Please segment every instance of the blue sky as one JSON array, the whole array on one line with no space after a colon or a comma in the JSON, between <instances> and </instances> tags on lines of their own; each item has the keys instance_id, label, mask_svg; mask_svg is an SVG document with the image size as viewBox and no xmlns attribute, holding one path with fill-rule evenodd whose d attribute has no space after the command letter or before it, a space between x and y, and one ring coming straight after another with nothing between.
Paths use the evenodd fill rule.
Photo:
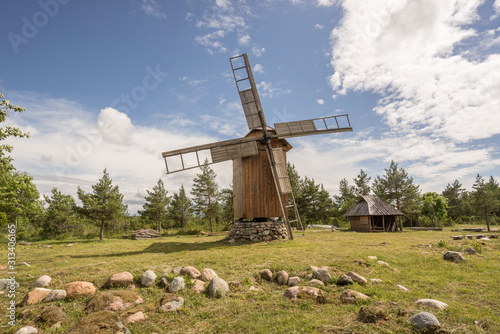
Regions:
<instances>
[{"instance_id":1,"label":"blue sky","mask_svg":"<svg viewBox=\"0 0 500 334\"><path fill-rule=\"evenodd\" d=\"M230 70L229 57L247 52L250 59L268 123L306 119L348 112L354 132L290 139L294 149L287 155L301 175L313 178L334 195L342 178L353 179L362 167L373 178L382 174L392 159L407 170L424 191L441 191L457 178L469 190L476 174L500 176L499 134L500 114L500 1L459 0L427 1L422 0L376 1L343 0L181 1L140 0L128 1L91 1L45 0L27 2L4 1L0 19L0 89L11 102L27 108L26 113L9 117L9 123L31 132L31 139L12 140L15 167L30 173L42 193L49 193L52 186L74 196L78 185L89 191L106 166L114 182L119 185L132 214L142 205L145 193L161 176L172 195L183 183L189 190L196 171L166 175L160 152L243 136L248 131ZM214 165L220 186L225 187L232 181L230 162Z\"/></svg>"}]
</instances>

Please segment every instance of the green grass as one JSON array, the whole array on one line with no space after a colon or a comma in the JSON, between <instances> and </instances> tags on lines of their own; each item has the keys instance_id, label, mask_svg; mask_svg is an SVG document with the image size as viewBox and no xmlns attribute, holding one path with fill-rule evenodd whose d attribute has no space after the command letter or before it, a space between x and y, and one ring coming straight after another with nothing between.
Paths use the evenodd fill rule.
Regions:
<instances>
[{"instance_id":1,"label":"green grass","mask_svg":"<svg viewBox=\"0 0 500 334\"><path fill-rule=\"evenodd\" d=\"M31 284L44 273L52 278L50 289L64 289L64 284L79 280L92 282L99 290L111 274L127 270L137 278L147 269L153 270L159 278L173 268L191 265L201 270L206 267L211 268L222 278L229 282L241 283L230 285L231 293L224 298L212 299L203 294L198 295L188 289L180 291L186 302L182 311L170 314L158 312L159 301L165 292L158 287L134 289L144 299L144 303L118 314L123 318L139 310L147 315L147 321L126 325L134 333L406 333L411 332L409 317L421 311L428 311L436 315L445 330L455 333L500 333L498 289L500 273L500 240L494 239L482 246L482 253L475 255L463 254L469 261L457 264L444 261L441 256L448 249L458 250L473 246L473 241L454 241L449 237L458 233L447 230L441 232L407 231L396 233L371 233L307 231L305 237L298 237L293 241L282 241L227 245L220 241L222 237L175 236L152 240L70 240L75 246L67 247L68 241L39 242L29 246L17 245L17 263L28 262L32 267L17 267L17 279L21 286L17 294L18 303L30 289ZM282 296L286 287L258 279L258 271L267 267L274 272L285 270L292 276L299 275L301 279L311 272L310 265L328 266L334 279L350 270L368 278L378 278L384 281L379 284L356 285L349 287L373 297L368 301L357 305L342 304L339 297L344 288L329 284L324 289L328 300L324 305L312 300L289 301ZM59 329L41 328L47 333L61 333L85 315L86 298L61 302L69 320ZM22 320L14 329L7 325L6 311L8 300L5 294L0 297L0 332L12 333L22 325L33 325L33 320L45 304L27 306L35 316ZM361 305L382 306L387 312L387 319L373 324L363 323L357 318ZM438 311L425 306L415 305L415 301L424 298L433 298L447 303L450 307L444 311ZM264 290L259 292L249 291L249 277L255 278ZM373 255L391 265L389 269L367 259ZM354 259L364 259L368 266L359 266ZM397 283L407 287L409 292L398 290ZM6 277L6 271L0 271L1 278ZM18 314L24 309L17 307Z\"/></svg>"}]
</instances>

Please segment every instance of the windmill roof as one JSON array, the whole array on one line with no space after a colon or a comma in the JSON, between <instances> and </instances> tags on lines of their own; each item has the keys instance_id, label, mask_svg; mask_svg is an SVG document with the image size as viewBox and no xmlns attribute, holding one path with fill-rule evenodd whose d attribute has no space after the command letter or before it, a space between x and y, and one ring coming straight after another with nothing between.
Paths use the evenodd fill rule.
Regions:
<instances>
[{"instance_id":1,"label":"windmill roof","mask_svg":"<svg viewBox=\"0 0 500 334\"><path fill-rule=\"evenodd\" d=\"M398 216L403 216L404 214L400 211L383 201L377 196L371 195L362 196L358 203L356 204L343 215L347 217L352 216L385 216L389 215Z\"/></svg>"}]
</instances>

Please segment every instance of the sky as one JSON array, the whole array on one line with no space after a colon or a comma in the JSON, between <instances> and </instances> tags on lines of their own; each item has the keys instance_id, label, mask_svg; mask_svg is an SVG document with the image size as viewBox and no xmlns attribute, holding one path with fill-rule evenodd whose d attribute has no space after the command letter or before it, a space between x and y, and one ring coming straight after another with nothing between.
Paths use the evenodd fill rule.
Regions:
<instances>
[{"instance_id":1,"label":"sky","mask_svg":"<svg viewBox=\"0 0 500 334\"><path fill-rule=\"evenodd\" d=\"M245 136L248 129L231 72L229 57L244 53L248 54L268 124L348 113L354 131L289 139L293 148L286 156L302 176L312 178L335 196L342 177L352 182L362 168L372 179L382 175L392 160L407 171L423 192L432 191L440 192L457 178L469 191L477 174L500 178L500 0L251 0L118 0L100 1L50 0L28 1L4 0L0 15L0 90L11 103L26 108L24 114L11 114L6 123L31 133L30 139L11 139L15 167L30 174L42 194L49 194L53 187L76 198L77 187L89 192L107 168L114 184L118 185L131 214L141 209L146 195L161 177L171 196L183 184L189 192L198 169L167 175L161 152ZM213 164L220 188L229 187L232 181L232 163Z\"/></svg>"}]
</instances>

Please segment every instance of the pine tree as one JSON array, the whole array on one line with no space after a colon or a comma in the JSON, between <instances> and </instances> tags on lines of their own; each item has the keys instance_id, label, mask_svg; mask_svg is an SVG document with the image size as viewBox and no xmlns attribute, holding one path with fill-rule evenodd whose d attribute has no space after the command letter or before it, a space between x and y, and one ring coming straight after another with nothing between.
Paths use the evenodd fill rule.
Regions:
<instances>
[{"instance_id":1,"label":"pine tree","mask_svg":"<svg viewBox=\"0 0 500 334\"><path fill-rule=\"evenodd\" d=\"M90 218L100 224L100 240L103 240L104 236L105 226L126 213L127 206L122 203L123 199L123 195L119 191L119 187L113 185L106 168L104 169L103 176L98 183L92 186L93 192L91 193L86 193L78 186L77 194L83 205L81 209L82 213Z\"/></svg>"},{"instance_id":2,"label":"pine tree","mask_svg":"<svg viewBox=\"0 0 500 334\"><path fill-rule=\"evenodd\" d=\"M372 188L375 194L387 203L395 205L397 209L406 214L413 212L418 205L420 199L419 186L413 183L413 178L409 176L403 168L398 168L398 165L392 160L389 168L385 170L385 175L381 177L377 176L373 183ZM399 216L399 228L402 230L401 218Z\"/></svg>"},{"instance_id":3,"label":"pine tree","mask_svg":"<svg viewBox=\"0 0 500 334\"><path fill-rule=\"evenodd\" d=\"M144 218L149 218L156 222L157 229L161 234L161 225L165 218L165 215L170 199L167 195L168 191L165 189L164 184L161 178L157 181L157 185L153 187L153 191L146 190L148 195L145 198L146 202L143 206L144 211L139 211L140 215Z\"/></svg>"},{"instance_id":4,"label":"pine tree","mask_svg":"<svg viewBox=\"0 0 500 334\"><path fill-rule=\"evenodd\" d=\"M466 204L464 201L464 195L466 191L462 186L462 184L457 180L455 180L452 185L448 184L441 194L446 198L448 205L448 214L452 219L456 219L464 215L466 210L465 211Z\"/></svg>"},{"instance_id":5,"label":"pine tree","mask_svg":"<svg viewBox=\"0 0 500 334\"><path fill-rule=\"evenodd\" d=\"M485 218L487 226L488 231L490 231L489 214L494 211L497 210L500 205L499 194L499 186L492 176L490 178L488 182L486 182L481 175L477 174L475 182L472 187L473 187L473 192L471 193L474 205L479 214L483 214Z\"/></svg>"},{"instance_id":6,"label":"pine tree","mask_svg":"<svg viewBox=\"0 0 500 334\"><path fill-rule=\"evenodd\" d=\"M355 194L357 197L369 195L371 189L369 184L371 179L361 168L360 172L357 177L353 179L355 184Z\"/></svg>"},{"instance_id":7,"label":"pine tree","mask_svg":"<svg viewBox=\"0 0 500 334\"><path fill-rule=\"evenodd\" d=\"M213 232L213 226L215 203L217 202L219 194L218 190L218 186L215 180L216 178L216 173L208 166L208 160L207 158L201 168L201 173L196 175L191 192L194 197L193 200L195 204L195 211L201 216L208 217L210 225L211 232Z\"/></svg>"},{"instance_id":8,"label":"pine tree","mask_svg":"<svg viewBox=\"0 0 500 334\"><path fill-rule=\"evenodd\" d=\"M187 196L183 184L177 193L174 193L169 210L169 217L175 222L178 227L182 228L186 226L189 222L193 214L193 210L192 205L190 200Z\"/></svg>"},{"instance_id":9,"label":"pine tree","mask_svg":"<svg viewBox=\"0 0 500 334\"><path fill-rule=\"evenodd\" d=\"M335 201L340 210L341 214L346 212L356 203L357 199L355 192L355 187L349 184L347 180L344 178L340 181L339 188L339 195L335 195L334 198Z\"/></svg>"},{"instance_id":10,"label":"pine tree","mask_svg":"<svg viewBox=\"0 0 500 334\"><path fill-rule=\"evenodd\" d=\"M74 199L70 195L66 195L60 192L56 187L51 190L52 195L51 197L44 195L45 201L48 205L45 219L42 229L42 235L47 238L53 238L59 236L67 235L73 232L78 226L76 216L76 204Z\"/></svg>"}]
</instances>

